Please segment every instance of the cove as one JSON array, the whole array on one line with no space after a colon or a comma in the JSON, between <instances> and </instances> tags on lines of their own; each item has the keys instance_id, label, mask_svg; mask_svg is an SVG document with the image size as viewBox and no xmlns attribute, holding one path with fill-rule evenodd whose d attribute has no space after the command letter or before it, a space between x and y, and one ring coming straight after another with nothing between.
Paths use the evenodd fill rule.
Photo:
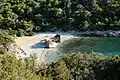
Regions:
<instances>
[{"instance_id":1,"label":"cove","mask_svg":"<svg viewBox=\"0 0 120 80\"><path fill-rule=\"evenodd\" d=\"M75 38L67 40L62 43L58 46L58 50L57 53L52 53L47 55L49 56L45 57L48 64L50 62L55 62L59 60L61 57L62 56L73 53L81 52L82 53L89 52L87 53L96 52L101 53L105 55L106 56L110 56L118 54L120 54L120 38L118 37L78 37L80 38Z\"/></svg>"},{"instance_id":2,"label":"cove","mask_svg":"<svg viewBox=\"0 0 120 80\"><path fill-rule=\"evenodd\" d=\"M59 47L59 51L63 53L67 53L80 52L96 52L101 53L105 55L112 55L119 54L120 52L120 38L118 37L81 37L79 38L70 39L68 40L63 42Z\"/></svg>"}]
</instances>

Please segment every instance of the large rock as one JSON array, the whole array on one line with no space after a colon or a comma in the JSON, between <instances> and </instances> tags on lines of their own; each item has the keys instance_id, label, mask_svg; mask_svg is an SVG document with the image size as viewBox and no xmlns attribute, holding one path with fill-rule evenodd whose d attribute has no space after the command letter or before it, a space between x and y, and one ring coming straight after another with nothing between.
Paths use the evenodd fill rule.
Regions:
<instances>
[{"instance_id":1,"label":"large rock","mask_svg":"<svg viewBox=\"0 0 120 80\"><path fill-rule=\"evenodd\" d=\"M41 45L45 46L43 47L45 48L49 48L49 41L46 39L42 40L41 41Z\"/></svg>"},{"instance_id":2,"label":"large rock","mask_svg":"<svg viewBox=\"0 0 120 80\"><path fill-rule=\"evenodd\" d=\"M54 37L50 38L50 41L58 43L60 42L60 35L58 34L57 33Z\"/></svg>"},{"instance_id":3,"label":"large rock","mask_svg":"<svg viewBox=\"0 0 120 80\"><path fill-rule=\"evenodd\" d=\"M59 42L60 44L60 36L61 35L57 34L56 35L48 40L49 44L48 42L50 48L55 48L58 44Z\"/></svg>"},{"instance_id":4,"label":"large rock","mask_svg":"<svg viewBox=\"0 0 120 80\"><path fill-rule=\"evenodd\" d=\"M110 37L115 37L120 36L120 31L114 31L108 30L110 31L106 31L107 36Z\"/></svg>"}]
</instances>

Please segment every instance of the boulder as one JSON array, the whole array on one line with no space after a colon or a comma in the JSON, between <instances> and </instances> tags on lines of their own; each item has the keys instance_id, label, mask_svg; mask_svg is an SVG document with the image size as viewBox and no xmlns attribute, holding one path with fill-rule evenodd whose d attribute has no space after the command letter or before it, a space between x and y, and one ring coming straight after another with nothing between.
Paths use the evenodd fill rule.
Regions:
<instances>
[{"instance_id":1,"label":"boulder","mask_svg":"<svg viewBox=\"0 0 120 80\"><path fill-rule=\"evenodd\" d=\"M53 37L49 39L53 42L59 43L60 41L60 36L61 35L57 34Z\"/></svg>"},{"instance_id":2,"label":"boulder","mask_svg":"<svg viewBox=\"0 0 120 80\"><path fill-rule=\"evenodd\" d=\"M44 48L49 48L49 41L46 39L42 40L41 41L41 45L44 45Z\"/></svg>"},{"instance_id":3,"label":"boulder","mask_svg":"<svg viewBox=\"0 0 120 80\"><path fill-rule=\"evenodd\" d=\"M112 37L118 35L113 31L109 31L111 30L105 32L105 33L108 37Z\"/></svg>"}]
</instances>

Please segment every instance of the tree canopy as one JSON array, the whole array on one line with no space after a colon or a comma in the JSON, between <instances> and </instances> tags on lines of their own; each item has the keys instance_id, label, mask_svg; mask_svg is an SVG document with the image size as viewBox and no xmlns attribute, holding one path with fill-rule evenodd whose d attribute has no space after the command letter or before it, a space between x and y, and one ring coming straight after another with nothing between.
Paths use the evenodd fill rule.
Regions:
<instances>
[{"instance_id":1,"label":"tree canopy","mask_svg":"<svg viewBox=\"0 0 120 80\"><path fill-rule=\"evenodd\" d=\"M49 30L55 27L59 29L70 30L74 29L75 30L119 30L120 22L120 14L119 16L120 8L120 1L118 0L63 0L65 1L61 0L2 0L0 3L0 29L5 29L10 31L12 30L14 31L13 34L18 34L18 36L22 36L18 33L21 32L27 35L32 31L44 31ZM18 30L19 32L17 32Z\"/></svg>"}]
</instances>

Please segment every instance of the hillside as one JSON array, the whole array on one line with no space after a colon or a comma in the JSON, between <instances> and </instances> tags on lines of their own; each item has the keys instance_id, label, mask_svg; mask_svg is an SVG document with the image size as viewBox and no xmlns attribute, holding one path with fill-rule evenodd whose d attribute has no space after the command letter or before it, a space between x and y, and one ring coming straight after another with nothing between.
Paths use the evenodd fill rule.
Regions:
<instances>
[{"instance_id":1,"label":"hillside","mask_svg":"<svg viewBox=\"0 0 120 80\"><path fill-rule=\"evenodd\" d=\"M0 80L120 80L120 38L119 40L120 32L120 0L0 0ZM60 34L61 38L61 42L57 43L56 41L52 40L55 44L51 46L50 39L56 34ZM43 43L47 42L50 47L48 48L41 47L40 42L43 41ZM76 39L76 36L81 38ZM57 49L60 48L61 52ZM56 54L57 51L60 54ZM72 33L77 33L73 35ZM60 46L55 47L60 44ZM56 57L58 59L53 59Z\"/></svg>"},{"instance_id":2,"label":"hillside","mask_svg":"<svg viewBox=\"0 0 120 80\"><path fill-rule=\"evenodd\" d=\"M120 14L119 16L120 10L120 1L118 0L104 0L106 1L100 0L77 0L35 0L2 0L0 3L0 29L4 29L11 34L15 34L18 36L26 35L30 35L34 34L31 32L36 31L53 31L57 29L64 31L73 30L79 31L94 30L103 30L101 31L110 30L120 30Z\"/></svg>"}]
</instances>

